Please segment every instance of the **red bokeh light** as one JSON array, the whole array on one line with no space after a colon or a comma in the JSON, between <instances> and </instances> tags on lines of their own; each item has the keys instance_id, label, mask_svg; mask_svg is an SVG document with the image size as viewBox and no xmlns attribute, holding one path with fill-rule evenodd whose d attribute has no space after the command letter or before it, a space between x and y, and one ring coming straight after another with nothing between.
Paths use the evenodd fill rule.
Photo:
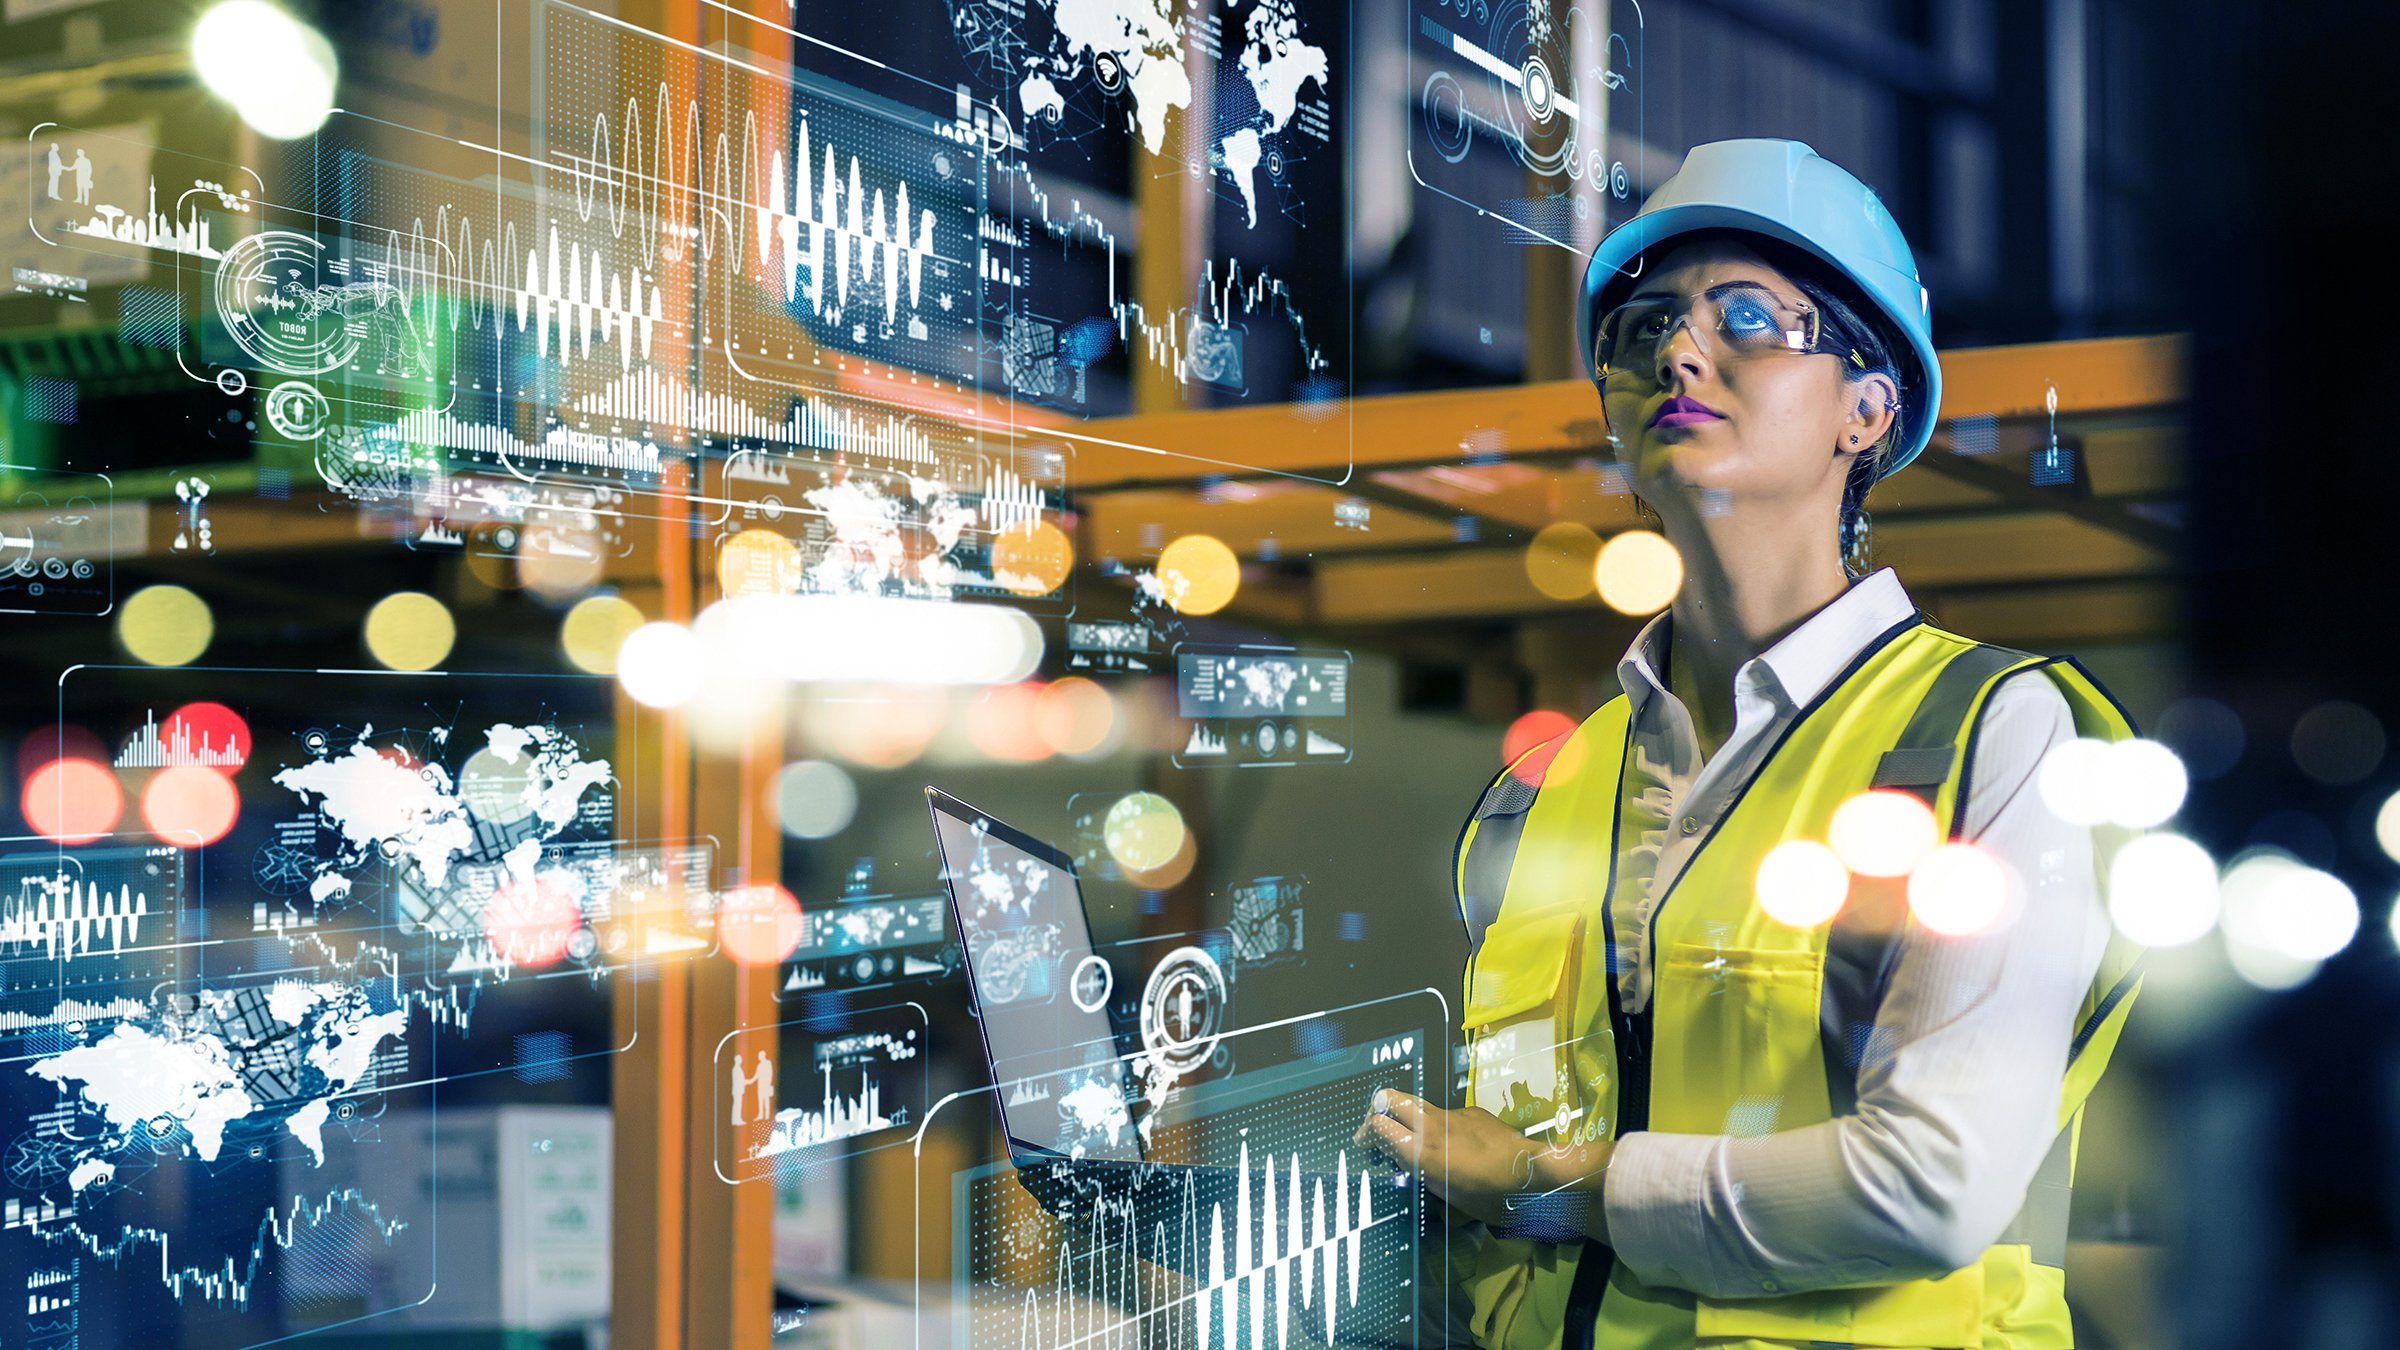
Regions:
<instances>
[{"instance_id":1,"label":"red bokeh light","mask_svg":"<svg viewBox=\"0 0 2400 1350\"><path fill-rule=\"evenodd\" d=\"M497 890L486 907L485 932L497 957L517 967L539 968L554 964L566 955L572 938L583 926L582 910L569 879L557 873L538 873L533 878L511 881Z\"/></svg>"},{"instance_id":2,"label":"red bokeh light","mask_svg":"<svg viewBox=\"0 0 2400 1350\"><path fill-rule=\"evenodd\" d=\"M97 759L63 758L46 763L29 776L20 799L26 820L35 832L63 844L85 844L113 830L123 811L124 793L113 772Z\"/></svg>"},{"instance_id":3,"label":"red bokeh light","mask_svg":"<svg viewBox=\"0 0 2400 1350\"><path fill-rule=\"evenodd\" d=\"M787 958L798 946L805 932L801 908L795 897L781 885L767 884L733 888L721 897L717 912L717 931L720 948L737 963L754 966L772 966Z\"/></svg>"},{"instance_id":4,"label":"red bokeh light","mask_svg":"<svg viewBox=\"0 0 2400 1350\"><path fill-rule=\"evenodd\" d=\"M75 758L107 763L112 758L102 739L89 729L74 724L50 729L39 729L30 734L18 746L18 768L21 777L29 778L45 765L64 758Z\"/></svg>"},{"instance_id":5,"label":"red bokeh light","mask_svg":"<svg viewBox=\"0 0 2400 1350\"><path fill-rule=\"evenodd\" d=\"M229 764L208 766L223 774L231 774L247 761L252 747L251 731L244 719L227 706L214 702L202 701L183 705L161 722L160 731L162 742L173 746L179 734L188 739L189 749L196 755L202 751L231 752Z\"/></svg>"},{"instance_id":6,"label":"red bokeh light","mask_svg":"<svg viewBox=\"0 0 2400 1350\"><path fill-rule=\"evenodd\" d=\"M239 813L238 793L224 772L199 766L171 766L156 773L141 792L140 810L145 826L163 842L179 847L192 848L214 843L230 831Z\"/></svg>"},{"instance_id":7,"label":"red bokeh light","mask_svg":"<svg viewBox=\"0 0 2400 1350\"><path fill-rule=\"evenodd\" d=\"M1566 714L1546 709L1536 709L1517 718L1504 733L1501 758L1523 782L1537 786L1541 784L1560 750L1564 748L1567 736L1576 729L1577 721Z\"/></svg>"},{"instance_id":8,"label":"red bokeh light","mask_svg":"<svg viewBox=\"0 0 2400 1350\"><path fill-rule=\"evenodd\" d=\"M982 699L968 705L965 711L971 740L985 755L1006 762L1034 762L1047 757L1053 749L1043 734L1042 705L1043 686L1035 681L991 687Z\"/></svg>"}]
</instances>

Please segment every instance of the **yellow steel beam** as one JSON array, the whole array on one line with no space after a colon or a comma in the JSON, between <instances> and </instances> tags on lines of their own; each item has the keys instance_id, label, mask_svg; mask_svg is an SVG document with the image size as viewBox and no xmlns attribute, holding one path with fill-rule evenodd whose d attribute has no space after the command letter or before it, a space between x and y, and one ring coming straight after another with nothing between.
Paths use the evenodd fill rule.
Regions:
<instances>
[{"instance_id":1,"label":"yellow steel beam","mask_svg":"<svg viewBox=\"0 0 2400 1350\"><path fill-rule=\"evenodd\" d=\"M1076 446L1076 483L1082 491L1243 473L1296 475L1338 481L1353 471L1461 463L1473 455L1512 456L1566 452L1606 453L1597 400L1589 384L1573 379L1502 388L1388 395L1353 399L1342 412L1348 435L1326 435L1327 425L1299 415L1288 405L1138 415L1057 429ZM2050 391L2056 390L2058 414L2069 419L2144 412L2170 407L2182 397L2183 341L2172 335L1951 350L1943 354L1945 418L2046 416Z\"/></svg>"}]
</instances>

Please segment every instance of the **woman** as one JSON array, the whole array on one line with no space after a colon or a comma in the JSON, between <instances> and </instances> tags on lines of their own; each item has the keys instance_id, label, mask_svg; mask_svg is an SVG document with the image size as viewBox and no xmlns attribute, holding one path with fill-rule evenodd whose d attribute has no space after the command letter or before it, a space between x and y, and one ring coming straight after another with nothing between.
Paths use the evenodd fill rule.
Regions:
<instances>
[{"instance_id":1,"label":"woman","mask_svg":"<svg viewBox=\"0 0 2400 1350\"><path fill-rule=\"evenodd\" d=\"M1867 487L1921 452L1936 422L1940 376L1912 254L1871 190L1802 144L1752 139L1706 145L1594 254L1584 285L1586 348L1617 454L1686 566L1683 588L1618 663L1623 691L1569 736L1513 764L1486 792L1461 840L1457 883L1475 943L1462 1022L1471 1047L1471 1106L1447 1112L1400 1093L1381 1094L1358 1138L1419 1168L1453 1214L1456 1311L1479 1344L1510 1347L2071 1346L2061 1269L2073 1134L2137 987L2126 952L2112 948L2096 882L2110 840L2048 814L2033 783L2045 751L2077 735L2122 739L2131 724L2078 666L1975 643L1927 624L1889 568L1864 575ZM1946 845L1901 877L1845 876L1824 848L1836 807L1877 788L1923 801Z\"/></svg>"}]
</instances>

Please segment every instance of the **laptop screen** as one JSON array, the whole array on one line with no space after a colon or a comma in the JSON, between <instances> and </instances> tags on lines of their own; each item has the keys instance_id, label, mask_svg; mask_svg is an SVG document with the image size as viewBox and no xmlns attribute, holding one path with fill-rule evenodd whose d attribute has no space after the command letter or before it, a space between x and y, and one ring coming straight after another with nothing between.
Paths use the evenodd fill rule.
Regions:
<instances>
[{"instance_id":1,"label":"laptop screen","mask_svg":"<svg viewBox=\"0 0 2400 1350\"><path fill-rule=\"evenodd\" d=\"M1095 953L1077 878L1068 856L941 793L929 790L947 887L955 910L1006 1130L1014 1151L1136 1162L1143 1157L1139 1137L1125 1120L1128 1081L1107 1006L1113 977Z\"/></svg>"}]
</instances>

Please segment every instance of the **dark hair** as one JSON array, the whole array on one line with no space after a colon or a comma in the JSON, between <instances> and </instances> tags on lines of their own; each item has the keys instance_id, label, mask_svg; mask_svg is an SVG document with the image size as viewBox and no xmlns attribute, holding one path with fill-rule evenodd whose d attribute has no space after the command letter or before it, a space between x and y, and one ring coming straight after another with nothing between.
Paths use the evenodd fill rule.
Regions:
<instances>
[{"instance_id":1,"label":"dark hair","mask_svg":"<svg viewBox=\"0 0 2400 1350\"><path fill-rule=\"evenodd\" d=\"M1846 571L1855 579L1871 569L1871 520L1864 503L1882 465L1909 439L1916 422L1921 382L1911 363L1905 368L1893 358L1894 349L1908 350L1860 289L1822 259L1784 241L1736 229L1695 231L1672 239L1668 248L1719 242L1748 250L1789 278L1820 315L1822 332L1830 347L1843 355L1846 377L1853 380L1879 373L1894 381L1900 406L1886 435L1854 460L1844 487L1837 527L1837 544Z\"/></svg>"}]
</instances>

